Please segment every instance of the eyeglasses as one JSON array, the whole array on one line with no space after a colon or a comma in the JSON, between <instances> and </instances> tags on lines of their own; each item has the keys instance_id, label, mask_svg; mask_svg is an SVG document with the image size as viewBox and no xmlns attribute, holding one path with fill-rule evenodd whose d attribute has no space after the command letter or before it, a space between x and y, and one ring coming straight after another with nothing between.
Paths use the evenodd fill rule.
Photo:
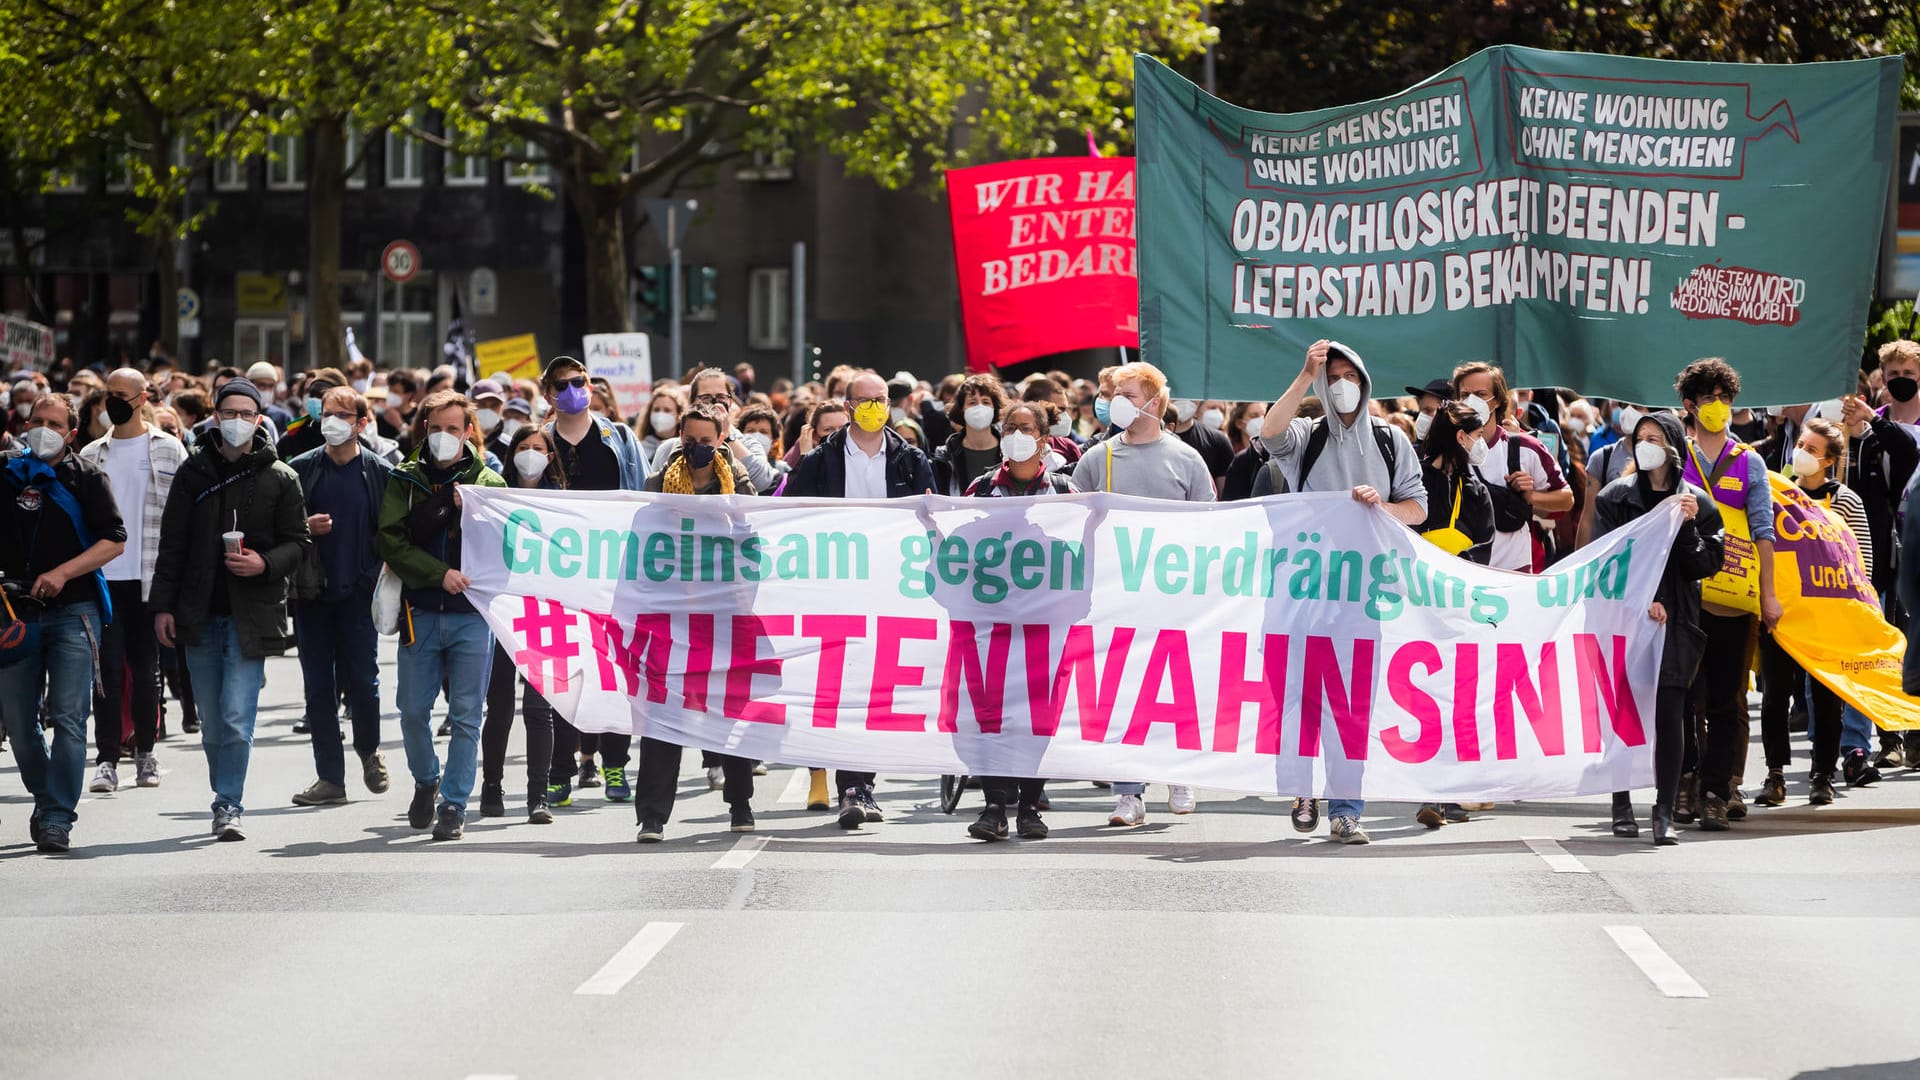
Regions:
<instances>
[{"instance_id":1,"label":"eyeglasses","mask_svg":"<svg viewBox=\"0 0 1920 1080\"><path fill-rule=\"evenodd\" d=\"M567 387L577 389L584 389L589 383L588 376L582 375L569 378L558 380L556 385L560 387Z\"/></svg>"},{"instance_id":2,"label":"eyeglasses","mask_svg":"<svg viewBox=\"0 0 1920 1080\"><path fill-rule=\"evenodd\" d=\"M234 420L256 420L260 416L260 412L245 412L234 410L223 410L216 411L216 415L221 421Z\"/></svg>"},{"instance_id":3,"label":"eyeglasses","mask_svg":"<svg viewBox=\"0 0 1920 1080\"><path fill-rule=\"evenodd\" d=\"M693 401L700 404L731 404L734 400L731 394L723 392L698 395Z\"/></svg>"},{"instance_id":4,"label":"eyeglasses","mask_svg":"<svg viewBox=\"0 0 1920 1080\"><path fill-rule=\"evenodd\" d=\"M357 413L350 411L327 411L322 414L324 418L342 419L350 423L356 422L359 418Z\"/></svg>"},{"instance_id":5,"label":"eyeglasses","mask_svg":"<svg viewBox=\"0 0 1920 1080\"><path fill-rule=\"evenodd\" d=\"M880 397L852 398L849 403L855 407L871 403L884 405L888 403L888 399L884 396Z\"/></svg>"}]
</instances>

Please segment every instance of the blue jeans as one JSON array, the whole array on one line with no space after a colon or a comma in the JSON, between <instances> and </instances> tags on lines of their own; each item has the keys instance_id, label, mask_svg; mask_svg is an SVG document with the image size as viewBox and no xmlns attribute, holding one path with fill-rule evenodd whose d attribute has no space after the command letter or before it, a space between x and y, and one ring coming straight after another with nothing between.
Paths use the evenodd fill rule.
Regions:
<instances>
[{"instance_id":1,"label":"blue jeans","mask_svg":"<svg viewBox=\"0 0 1920 1080\"><path fill-rule=\"evenodd\" d=\"M1327 814L1328 818L1347 817L1358 819L1362 816L1365 805L1364 800L1346 799L1330 799L1327 806Z\"/></svg>"},{"instance_id":2,"label":"blue jeans","mask_svg":"<svg viewBox=\"0 0 1920 1080\"><path fill-rule=\"evenodd\" d=\"M199 642L185 645L185 658L199 708L203 749L208 762L210 785L214 794L212 809L237 814L243 811L242 799L248 770L259 698L263 686L264 657L247 657L242 652L236 624L229 615L211 615L201 629Z\"/></svg>"},{"instance_id":3,"label":"blue jeans","mask_svg":"<svg viewBox=\"0 0 1920 1080\"><path fill-rule=\"evenodd\" d=\"M322 781L344 786L344 748L339 716L339 692L344 689L353 730L354 750L362 759L378 749L380 737L379 678L376 654L377 635L371 617L371 586L360 585L344 596L301 601L294 605L292 614L305 686L305 717L310 729L317 776Z\"/></svg>"},{"instance_id":4,"label":"blue jeans","mask_svg":"<svg viewBox=\"0 0 1920 1080\"><path fill-rule=\"evenodd\" d=\"M399 647L397 692L402 737L409 768L416 783L439 782L442 802L464 811L475 780L482 709L491 668L492 638L483 617L473 612L449 613L413 611L414 644ZM434 747L431 711L441 689L443 674L447 684L452 731L444 775Z\"/></svg>"},{"instance_id":5,"label":"blue jeans","mask_svg":"<svg viewBox=\"0 0 1920 1080\"><path fill-rule=\"evenodd\" d=\"M99 608L95 602L88 601L54 607L41 616L38 648L14 664L0 669L0 712L24 786L35 798L33 817L46 824L72 827L83 784L88 748L87 722L92 704L96 651L101 629ZM53 727L51 752L40 726L43 685L46 714Z\"/></svg>"}]
</instances>

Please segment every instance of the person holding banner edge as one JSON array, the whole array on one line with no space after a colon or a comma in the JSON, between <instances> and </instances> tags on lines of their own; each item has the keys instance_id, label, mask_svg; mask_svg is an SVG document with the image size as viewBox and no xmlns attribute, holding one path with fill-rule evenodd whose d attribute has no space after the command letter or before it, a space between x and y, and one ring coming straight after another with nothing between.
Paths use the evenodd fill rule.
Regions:
<instances>
[{"instance_id":1,"label":"person holding banner edge","mask_svg":"<svg viewBox=\"0 0 1920 1080\"><path fill-rule=\"evenodd\" d=\"M1676 494L1684 518L1669 553L1648 618L1662 626L1666 639L1656 697L1654 748L1656 794L1651 816L1654 845L1662 847L1678 843L1671 830L1685 747L1686 696L1701 661L1706 640L1700 625L1700 580L1718 571L1725 556L1721 512L1707 492L1681 476L1681 452L1687 444L1681 424L1671 413L1661 412L1643 416L1626 438L1634 454L1623 475L1602 489L1594 509L1594 533L1596 538L1642 517ZM1639 835L1628 792L1613 794L1613 835L1627 839Z\"/></svg>"},{"instance_id":2,"label":"person holding banner edge","mask_svg":"<svg viewBox=\"0 0 1920 1080\"><path fill-rule=\"evenodd\" d=\"M1405 432L1368 414L1371 381L1360 355L1348 346L1322 338L1309 347L1300 373L1267 411L1261 435L1281 474L1290 479L1294 491L1350 491L1356 501L1380 507L1404 525L1418 528L1428 517L1428 495L1419 459ZM1336 799L1329 802L1330 838L1340 843L1365 844L1371 840L1359 823L1365 800ZM1297 797L1290 817L1297 832L1312 832L1319 822L1318 802L1310 795ZM1326 414L1315 420L1297 415L1309 390L1326 405ZM1268 469L1256 481L1254 496L1261 496Z\"/></svg>"},{"instance_id":3,"label":"person holding banner edge","mask_svg":"<svg viewBox=\"0 0 1920 1080\"><path fill-rule=\"evenodd\" d=\"M1765 629L1772 630L1783 613L1774 588L1774 530L1768 469L1758 453L1730 438L1727 430L1741 385L1739 373L1722 358L1696 359L1679 373L1675 386L1688 417L1693 437L1688 441L1684 473L1687 482L1710 492L1723 509L1741 515L1757 561L1757 587L1742 567L1722 569L1705 588L1701 625L1706 634L1705 653L1694 688L1707 717L1698 759L1699 805L1693 807L1689 784L1677 796L1675 818L1686 822L1697 814L1703 831L1725 831L1730 821L1746 815L1733 780L1748 737L1749 720L1746 703L1749 667L1747 657L1753 617L1749 610L1729 605L1741 594L1755 601Z\"/></svg>"},{"instance_id":4,"label":"person holding banner edge","mask_svg":"<svg viewBox=\"0 0 1920 1080\"><path fill-rule=\"evenodd\" d=\"M1102 491L1192 502L1214 502L1216 497L1212 475L1198 451L1163 427L1169 391L1165 375L1151 363L1135 362L1113 369L1110 417L1118 432L1088 451L1075 467L1072 478L1075 491ZM1117 801L1108 823L1129 828L1145 823L1145 782L1119 781L1112 784ZM1169 810L1176 815L1190 814L1198 807L1192 789L1186 785L1169 784Z\"/></svg>"},{"instance_id":5,"label":"person holding banner edge","mask_svg":"<svg viewBox=\"0 0 1920 1080\"><path fill-rule=\"evenodd\" d=\"M802 458L790 476L784 494L789 497L869 499L893 499L933 493L933 470L926 456L889 428L890 410L887 382L869 369L855 374L846 388L853 422L843 425ZM835 786L842 793L838 821L843 829L857 829L864 823L879 823L883 816L873 796L874 772L836 769Z\"/></svg>"},{"instance_id":6,"label":"person holding banner edge","mask_svg":"<svg viewBox=\"0 0 1920 1080\"><path fill-rule=\"evenodd\" d=\"M646 490L658 493L705 496L754 495L756 490L742 463L733 461L724 440L732 427L727 411L716 404L694 403L680 417L678 446L665 467L648 478ZM639 741L635 806L638 843L658 843L664 839L664 828L671 815L682 758L682 745L645 735ZM730 809L730 831L742 833L754 831L755 823L750 803L754 790L753 761L735 755L714 753L724 777L723 796Z\"/></svg>"}]
</instances>

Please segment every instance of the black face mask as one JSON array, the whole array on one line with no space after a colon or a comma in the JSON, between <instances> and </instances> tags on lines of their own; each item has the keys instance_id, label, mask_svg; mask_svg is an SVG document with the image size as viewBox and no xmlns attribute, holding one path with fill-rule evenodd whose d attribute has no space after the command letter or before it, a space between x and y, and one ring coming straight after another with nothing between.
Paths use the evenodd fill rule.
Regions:
<instances>
[{"instance_id":1,"label":"black face mask","mask_svg":"<svg viewBox=\"0 0 1920 1080\"><path fill-rule=\"evenodd\" d=\"M1912 401L1920 390L1920 381L1906 377L1896 377L1886 380L1887 393L1895 400L1902 403Z\"/></svg>"},{"instance_id":2,"label":"black face mask","mask_svg":"<svg viewBox=\"0 0 1920 1080\"><path fill-rule=\"evenodd\" d=\"M716 455L717 448L713 445L687 443L684 447L687 459L690 466L697 469L704 468L712 464Z\"/></svg>"},{"instance_id":3,"label":"black face mask","mask_svg":"<svg viewBox=\"0 0 1920 1080\"><path fill-rule=\"evenodd\" d=\"M130 402L116 396L108 396L104 402L105 413L112 424L116 426L126 423L134 416L135 406Z\"/></svg>"}]
</instances>

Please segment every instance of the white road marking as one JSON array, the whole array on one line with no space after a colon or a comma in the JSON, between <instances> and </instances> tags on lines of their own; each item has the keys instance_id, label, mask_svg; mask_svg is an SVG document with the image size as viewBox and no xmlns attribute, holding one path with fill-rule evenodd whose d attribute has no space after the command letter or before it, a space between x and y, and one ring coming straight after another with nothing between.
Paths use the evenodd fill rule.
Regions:
<instances>
[{"instance_id":1,"label":"white road marking","mask_svg":"<svg viewBox=\"0 0 1920 1080\"><path fill-rule=\"evenodd\" d=\"M777 801L783 805L805 805L809 792L810 778L808 769L803 767L793 769L789 779Z\"/></svg>"},{"instance_id":2,"label":"white road marking","mask_svg":"<svg viewBox=\"0 0 1920 1080\"><path fill-rule=\"evenodd\" d=\"M733 847L725 853L712 865L711 869L743 869L768 843L768 837L755 835L745 835Z\"/></svg>"},{"instance_id":3,"label":"white road marking","mask_svg":"<svg viewBox=\"0 0 1920 1080\"><path fill-rule=\"evenodd\" d=\"M574 991L575 995L593 995L604 996L616 994L638 975L641 971L678 932L684 924L675 922L649 922L590 978Z\"/></svg>"},{"instance_id":4,"label":"white road marking","mask_svg":"<svg viewBox=\"0 0 1920 1080\"><path fill-rule=\"evenodd\" d=\"M1559 842L1551 838L1523 837L1523 843L1534 853L1542 858L1555 873L1570 873L1585 874L1591 872L1578 859L1563 849Z\"/></svg>"},{"instance_id":5,"label":"white road marking","mask_svg":"<svg viewBox=\"0 0 1920 1080\"><path fill-rule=\"evenodd\" d=\"M1665 996L1680 998L1708 998L1708 992L1658 945L1643 928L1636 926L1606 926L1605 930L1619 948L1649 979Z\"/></svg>"}]
</instances>

